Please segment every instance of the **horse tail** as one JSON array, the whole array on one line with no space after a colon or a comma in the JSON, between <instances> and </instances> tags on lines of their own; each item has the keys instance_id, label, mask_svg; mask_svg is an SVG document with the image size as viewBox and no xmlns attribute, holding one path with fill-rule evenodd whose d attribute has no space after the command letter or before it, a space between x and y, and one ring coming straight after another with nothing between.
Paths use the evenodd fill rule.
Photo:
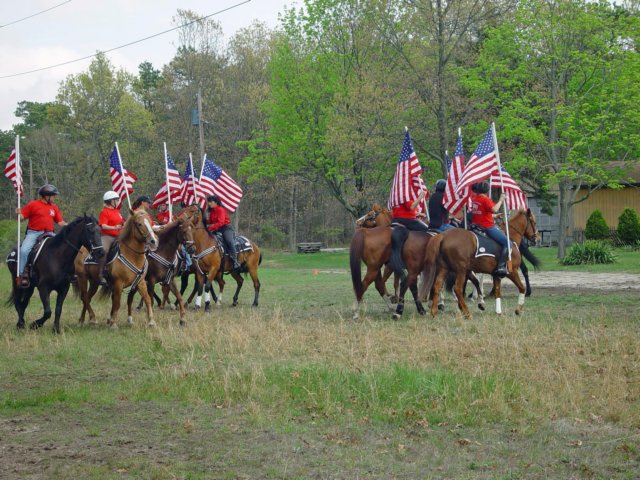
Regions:
<instances>
[{"instance_id":1,"label":"horse tail","mask_svg":"<svg viewBox=\"0 0 640 480\"><path fill-rule=\"evenodd\" d=\"M101 286L98 295L99 300L103 300L112 295L113 289L111 282L107 282L105 285Z\"/></svg>"},{"instance_id":2,"label":"horse tail","mask_svg":"<svg viewBox=\"0 0 640 480\"><path fill-rule=\"evenodd\" d=\"M409 230L404 227L393 227L391 233L391 254L389 262L389 266L395 272L393 273L401 274L405 267L402 257L402 250L405 242L409 234Z\"/></svg>"},{"instance_id":3,"label":"horse tail","mask_svg":"<svg viewBox=\"0 0 640 480\"><path fill-rule=\"evenodd\" d=\"M540 271L542 264L541 260L537 257L535 255L531 250L528 245L525 244L525 242L521 242L519 249L521 254L523 258L527 259L534 267L535 271Z\"/></svg>"},{"instance_id":4,"label":"horse tail","mask_svg":"<svg viewBox=\"0 0 640 480\"><path fill-rule=\"evenodd\" d=\"M7 262L7 266L9 270L11 279L11 283L12 287L10 295L8 299L6 300L5 305L7 307L15 305L16 299L16 291L17 289L16 284L17 264L14 262Z\"/></svg>"},{"instance_id":5,"label":"horse tail","mask_svg":"<svg viewBox=\"0 0 640 480\"><path fill-rule=\"evenodd\" d=\"M440 250L441 243L443 238L442 234L432 237L427 246L426 251L422 274L423 280L421 287L420 286L419 298L424 301L428 298L434 282L435 281L436 265L437 260Z\"/></svg>"},{"instance_id":6,"label":"horse tail","mask_svg":"<svg viewBox=\"0 0 640 480\"><path fill-rule=\"evenodd\" d=\"M352 239L350 249L350 266L353 288L357 299L360 300L364 294L361 273L361 264L364 246L364 234L365 230L361 229L356 231Z\"/></svg>"},{"instance_id":7,"label":"horse tail","mask_svg":"<svg viewBox=\"0 0 640 480\"><path fill-rule=\"evenodd\" d=\"M263 257L262 258L262 253L260 252L259 260L258 261L258 265L261 265Z\"/></svg>"}]
</instances>

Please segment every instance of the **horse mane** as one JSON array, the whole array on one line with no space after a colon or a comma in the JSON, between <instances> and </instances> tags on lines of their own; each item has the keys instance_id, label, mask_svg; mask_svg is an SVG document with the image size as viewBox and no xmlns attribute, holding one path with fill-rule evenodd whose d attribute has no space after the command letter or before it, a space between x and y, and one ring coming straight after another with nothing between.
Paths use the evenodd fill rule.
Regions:
<instances>
[{"instance_id":1,"label":"horse mane","mask_svg":"<svg viewBox=\"0 0 640 480\"><path fill-rule=\"evenodd\" d=\"M56 245L56 246L60 244L67 239L69 235L76 227L79 223L85 220L86 215L82 216L79 216L72 221L63 227L50 241L50 245Z\"/></svg>"}]
</instances>

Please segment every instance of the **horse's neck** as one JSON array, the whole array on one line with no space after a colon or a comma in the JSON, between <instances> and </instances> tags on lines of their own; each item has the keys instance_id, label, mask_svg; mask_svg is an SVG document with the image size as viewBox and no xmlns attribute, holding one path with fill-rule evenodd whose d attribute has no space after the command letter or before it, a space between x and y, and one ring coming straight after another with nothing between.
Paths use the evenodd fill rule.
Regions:
<instances>
[{"instance_id":1,"label":"horse's neck","mask_svg":"<svg viewBox=\"0 0 640 480\"><path fill-rule=\"evenodd\" d=\"M217 245L217 241L209 234L204 224L200 221L196 226L194 233L194 240L197 251L201 252L214 245Z\"/></svg>"},{"instance_id":2,"label":"horse's neck","mask_svg":"<svg viewBox=\"0 0 640 480\"><path fill-rule=\"evenodd\" d=\"M178 249L179 245L178 236L179 232L179 228L176 224L163 234L159 239L159 246L156 252L161 256L168 258L168 257L173 256Z\"/></svg>"},{"instance_id":3,"label":"horse's neck","mask_svg":"<svg viewBox=\"0 0 640 480\"><path fill-rule=\"evenodd\" d=\"M119 238L119 244L125 248L120 247L120 253L124 255L129 259L133 261L137 259L144 258L146 254L145 243L144 238L143 240L139 240L132 235L128 238Z\"/></svg>"},{"instance_id":4,"label":"horse's neck","mask_svg":"<svg viewBox=\"0 0 640 480\"><path fill-rule=\"evenodd\" d=\"M509 239L513 242L519 245L522 239L524 232L526 228L526 224L522 225L522 220L524 219L526 223L526 217L519 215L512 219L507 223L508 227Z\"/></svg>"},{"instance_id":5,"label":"horse's neck","mask_svg":"<svg viewBox=\"0 0 640 480\"><path fill-rule=\"evenodd\" d=\"M377 222L377 226L387 226L391 225L392 221L391 213L387 211L384 211L379 214L380 218L381 216L381 221Z\"/></svg>"}]
</instances>

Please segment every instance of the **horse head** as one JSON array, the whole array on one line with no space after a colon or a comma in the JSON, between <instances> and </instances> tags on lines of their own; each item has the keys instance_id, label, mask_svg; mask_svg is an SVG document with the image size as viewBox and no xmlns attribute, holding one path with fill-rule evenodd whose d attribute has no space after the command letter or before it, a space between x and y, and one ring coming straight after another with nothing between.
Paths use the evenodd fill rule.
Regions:
<instances>
[{"instance_id":1,"label":"horse head","mask_svg":"<svg viewBox=\"0 0 640 480\"><path fill-rule=\"evenodd\" d=\"M512 230L522 237L526 238L530 241L535 243L538 237L537 222L535 216L528 207L527 210L522 209L518 210L514 216L509 222L510 231Z\"/></svg>"},{"instance_id":2,"label":"horse head","mask_svg":"<svg viewBox=\"0 0 640 480\"><path fill-rule=\"evenodd\" d=\"M97 219L92 215L87 215L85 214L82 220L83 226L81 237L81 241L82 245L89 250L93 258L100 258L105 254L101 239L100 231Z\"/></svg>"},{"instance_id":3,"label":"horse head","mask_svg":"<svg viewBox=\"0 0 640 480\"><path fill-rule=\"evenodd\" d=\"M136 211L131 211L131 215L128 221L132 223L132 234L137 241L142 242L152 251L158 250L159 242L158 238L153 230L149 214L143 210L138 210Z\"/></svg>"},{"instance_id":4,"label":"horse head","mask_svg":"<svg viewBox=\"0 0 640 480\"><path fill-rule=\"evenodd\" d=\"M391 224L391 220L392 218L389 210L383 207L377 203L373 203L372 210L363 216L356 220L356 228L372 228L378 226L387 226Z\"/></svg>"},{"instance_id":5,"label":"horse head","mask_svg":"<svg viewBox=\"0 0 640 480\"><path fill-rule=\"evenodd\" d=\"M195 253L195 243L193 231L194 227L193 222L192 224L193 217L184 216L180 215L177 219L179 227L179 240L184 246L186 250L190 255Z\"/></svg>"}]
</instances>

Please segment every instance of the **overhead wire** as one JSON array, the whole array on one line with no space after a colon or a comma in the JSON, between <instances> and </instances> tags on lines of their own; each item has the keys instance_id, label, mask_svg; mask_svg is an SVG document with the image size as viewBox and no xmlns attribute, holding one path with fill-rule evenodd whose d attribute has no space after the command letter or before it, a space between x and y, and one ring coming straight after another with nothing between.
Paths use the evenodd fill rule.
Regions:
<instances>
[{"instance_id":1,"label":"overhead wire","mask_svg":"<svg viewBox=\"0 0 640 480\"><path fill-rule=\"evenodd\" d=\"M96 53L72 60L52 65L31 70L7 75L0 76L1 79L16 77L29 74L54 68L74 63L94 57L101 53L107 53L149 40L165 34L193 24L208 18L236 8L244 4L251 2L253 0L245 0L226 8L175 27L122 45L105 50L100 50Z\"/></svg>"},{"instance_id":2,"label":"overhead wire","mask_svg":"<svg viewBox=\"0 0 640 480\"><path fill-rule=\"evenodd\" d=\"M53 6L49 8L38 12L28 16L15 20L5 24L0 25L0 28L3 28L12 25L16 24L29 19L52 10L72 1L73 0L67 0L59 4Z\"/></svg>"}]
</instances>

